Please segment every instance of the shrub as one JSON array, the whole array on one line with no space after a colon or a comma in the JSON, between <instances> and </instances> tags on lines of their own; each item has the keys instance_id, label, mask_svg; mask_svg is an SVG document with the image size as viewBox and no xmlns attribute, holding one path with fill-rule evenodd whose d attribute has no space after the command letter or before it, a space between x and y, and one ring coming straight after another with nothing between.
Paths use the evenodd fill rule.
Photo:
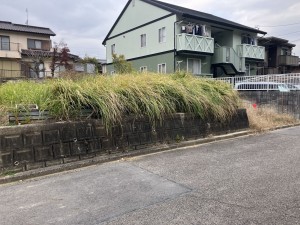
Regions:
<instances>
[{"instance_id":1,"label":"shrub","mask_svg":"<svg viewBox=\"0 0 300 225\"><path fill-rule=\"evenodd\" d=\"M113 64L114 68L116 71L116 73L121 74L131 73L133 72L133 68L131 63L127 61L126 60L124 55L119 55L119 56L116 54L114 54L112 55L113 59Z\"/></svg>"},{"instance_id":2,"label":"shrub","mask_svg":"<svg viewBox=\"0 0 300 225\"><path fill-rule=\"evenodd\" d=\"M22 82L11 84L5 84L0 87L0 106L7 107L14 107L15 104L38 104L40 108L49 110L52 115L61 120L77 119L81 114L82 109L91 109L95 118L102 118L104 123L108 129L114 125L121 122L125 115L132 115L136 117L144 116L148 117L151 122L162 121L165 115L169 115L177 112L194 114L199 116L204 119L213 117L219 120L223 121L230 118L235 112L238 106L238 95L230 86L223 82L197 78L193 76L185 74L163 75L150 73L146 74L125 74L113 76L101 76L85 77L81 79L61 79L45 81L44 83Z\"/></svg>"}]
</instances>

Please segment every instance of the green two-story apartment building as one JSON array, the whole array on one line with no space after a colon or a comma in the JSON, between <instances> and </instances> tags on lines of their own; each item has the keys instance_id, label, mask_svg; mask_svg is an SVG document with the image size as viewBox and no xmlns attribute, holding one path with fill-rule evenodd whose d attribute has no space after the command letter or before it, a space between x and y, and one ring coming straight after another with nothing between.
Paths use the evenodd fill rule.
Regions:
<instances>
[{"instance_id":1,"label":"green two-story apartment building","mask_svg":"<svg viewBox=\"0 0 300 225\"><path fill-rule=\"evenodd\" d=\"M135 69L141 71L147 71L163 73L172 73L178 70L184 70L196 75L212 75L215 77L224 76L245 75L252 75L256 74L258 63L264 60L265 56L265 48L257 45L257 41L258 35L265 35L265 32L246 26L209 14L163 2L154 0L129 0L121 13L107 35L103 42L106 47L107 69L107 73L115 73L112 61L112 54L124 55L127 60L130 61Z\"/></svg>"}]
</instances>

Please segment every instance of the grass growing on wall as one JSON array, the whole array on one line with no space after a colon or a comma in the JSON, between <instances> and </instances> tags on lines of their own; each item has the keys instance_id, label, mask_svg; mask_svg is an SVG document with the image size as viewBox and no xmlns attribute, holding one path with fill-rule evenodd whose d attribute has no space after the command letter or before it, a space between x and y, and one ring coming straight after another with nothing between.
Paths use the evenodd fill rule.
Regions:
<instances>
[{"instance_id":1,"label":"grass growing on wall","mask_svg":"<svg viewBox=\"0 0 300 225\"><path fill-rule=\"evenodd\" d=\"M102 118L105 125L109 127L121 121L126 115L143 116L149 117L150 121L161 120L166 115L178 112L191 113L198 115L203 118L213 116L218 119L223 120L231 117L237 108L238 102L238 98L237 93L230 88L226 83L193 77L185 74L164 75L150 74L130 74L111 76L84 77L76 80L66 79L49 80L42 83L30 82L22 82L6 84L0 86L0 108L5 109L11 109L17 104L36 104L42 109L48 109L52 115L61 120L70 120L78 118L82 109L87 108L92 109L94 116Z\"/></svg>"},{"instance_id":2,"label":"grass growing on wall","mask_svg":"<svg viewBox=\"0 0 300 225\"><path fill-rule=\"evenodd\" d=\"M291 115L283 113L278 113L275 108L270 105L268 106L259 106L255 108L250 104L243 104L243 107L246 108L249 121L250 129L254 130L257 132L261 132L278 127L279 127L287 125L292 125L299 124L299 120L296 119Z\"/></svg>"}]
</instances>

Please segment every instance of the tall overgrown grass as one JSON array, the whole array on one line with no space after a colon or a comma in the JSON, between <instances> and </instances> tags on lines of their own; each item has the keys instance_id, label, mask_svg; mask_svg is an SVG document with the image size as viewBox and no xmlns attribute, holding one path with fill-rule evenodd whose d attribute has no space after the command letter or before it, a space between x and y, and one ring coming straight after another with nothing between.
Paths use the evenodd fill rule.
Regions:
<instances>
[{"instance_id":1,"label":"tall overgrown grass","mask_svg":"<svg viewBox=\"0 0 300 225\"><path fill-rule=\"evenodd\" d=\"M274 107L270 106L263 106L255 107L255 108L250 104L243 104L243 107L247 109L247 113L249 121L250 129L251 129L257 132L263 132L270 129L287 125L294 125L299 123L299 120L295 119L292 115L284 113L278 113Z\"/></svg>"},{"instance_id":2,"label":"tall overgrown grass","mask_svg":"<svg viewBox=\"0 0 300 225\"><path fill-rule=\"evenodd\" d=\"M164 116L179 112L195 114L203 118L213 117L222 121L231 117L236 111L238 104L238 95L226 83L204 79L197 78L186 74L162 75L161 74L130 74L111 76L106 76L86 77L74 80L70 79L62 79L46 81L42 83L24 82L5 84L0 87L0 107L9 109L15 106L15 104L37 104L42 109L48 109L52 115L58 119L65 120L75 119L79 117L82 109L91 109L95 118L102 118L104 123L108 128L118 123L127 115L140 116L144 116L148 117L150 121L162 121Z\"/></svg>"}]
</instances>

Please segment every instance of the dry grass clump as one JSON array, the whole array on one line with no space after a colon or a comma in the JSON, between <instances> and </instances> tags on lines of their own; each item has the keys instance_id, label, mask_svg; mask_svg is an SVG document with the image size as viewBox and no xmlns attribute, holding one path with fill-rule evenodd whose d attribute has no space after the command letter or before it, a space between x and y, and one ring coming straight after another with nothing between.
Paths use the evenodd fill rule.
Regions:
<instances>
[{"instance_id":1,"label":"dry grass clump","mask_svg":"<svg viewBox=\"0 0 300 225\"><path fill-rule=\"evenodd\" d=\"M85 79L77 80L61 79L54 82L51 88L50 101L48 101L48 107L55 116L61 119L69 119L77 116L82 108L88 108L93 110L94 114L97 118L102 118L106 126L110 127L119 122L127 115L132 115L137 117L142 116L148 117L151 122L163 120L164 116L179 112L196 114L203 118L213 117L220 120L225 120L231 117L236 111L238 104L238 98L237 93L230 88L226 83L222 82L196 78L185 74L166 75L150 74L129 74L103 77L105 76L89 77Z\"/></svg>"},{"instance_id":2,"label":"dry grass clump","mask_svg":"<svg viewBox=\"0 0 300 225\"><path fill-rule=\"evenodd\" d=\"M213 117L221 121L228 119L235 113L238 106L238 95L229 85L223 82L206 79L200 79L190 75L184 74L163 75L159 74L150 73L146 74L130 74L110 76L88 76L77 79L71 79L66 76L62 79L48 80L42 83L28 82L22 82L0 85L0 107L12 110L16 104L37 104L41 110L47 109L56 118L62 120L76 119L80 117L83 109L88 109L92 110L94 118L101 118L108 129L119 122L121 122L126 115L131 115L136 117L145 116L149 118L150 122L158 121L162 121L164 116L176 113L190 113L199 116L204 119Z\"/></svg>"},{"instance_id":3,"label":"dry grass clump","mask_svg":"<svg viewBox=\"0 0 300 225\"><path fill-rule=\"evenodd\" d=\"M250 129L260 132L282 126L287 125L291 125L299 123L300 122L291 115L278 113L274 108L270 107L259 107L255 108L251 105L244 106L247 110L248 120L249 118Z\"/></svg>"}]
</instances>

